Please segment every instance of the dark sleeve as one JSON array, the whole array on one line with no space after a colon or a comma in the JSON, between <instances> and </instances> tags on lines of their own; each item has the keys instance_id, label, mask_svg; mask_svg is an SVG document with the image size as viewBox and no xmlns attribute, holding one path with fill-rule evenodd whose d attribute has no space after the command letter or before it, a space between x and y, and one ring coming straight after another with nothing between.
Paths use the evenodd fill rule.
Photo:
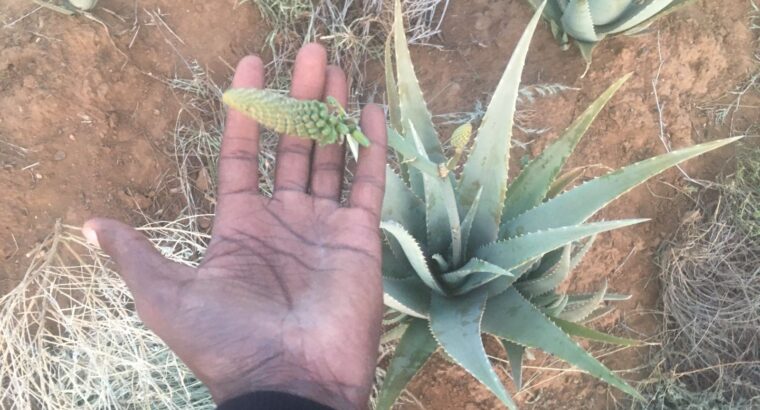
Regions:
<instances>
[{"instance_id":1,"label":"dark sleeve","mask_svg":"<svg viewBox=\"0 0 760 410\"><path fill-rule=\"evenodd\" d=\"M280 392L259 391L247 394L222 403L218 406L217 410L334 410L332 408L305 398Z\"/></svg>"}]
</instances>

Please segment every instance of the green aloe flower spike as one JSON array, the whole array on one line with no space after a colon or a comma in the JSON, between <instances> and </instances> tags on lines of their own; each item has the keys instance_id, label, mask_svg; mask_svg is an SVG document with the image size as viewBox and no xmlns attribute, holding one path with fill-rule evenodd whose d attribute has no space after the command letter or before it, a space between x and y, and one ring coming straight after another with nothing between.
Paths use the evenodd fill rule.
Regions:
<instances>
[{"instance_id":1,"label":"green aloe flower spike","mask_svg":"<svg viewBox=\"0 0 760 410\"><path fill-rule=\"evenodd\" d=\"M386 88L390 115L389 142L399 160L398 170L388 165L381 226L386 237L383 246L383 277L385 305L399 313L384 340L399 340L376 402L377 410L389 409L407 384L439 347L491 391L510 409L517 408L489 361L482 343L483 333L499 338L506 349L515 386L520 387L522 360L526 348L539 348L637 398L638 392L583 349L571 337L623 345L636 345L638 341L607 335L581 324L606 312L605 301L625 300L627 296L609 293L605 282L596 292L574 295L557 291L592 245L597 234L643 222L639 219L599 222L587 222L596 212L626 192L669 167L737 140L718 140L653 157L576 186L570 187L583 168L562 172L565 163L597 115L631 75L618 80L597 98L563 133L510 182L508 163L520 80L530 41L545 5L541 4L517 45L471 144L472 128L465 124L451 137L452 157L447 159L414 72L402 22L401 4L396 0L394 30L395 66L389 43L386 49ZM458 173L459 157L467 157Z\"/></svg>"},{"instance_id":2,"label":"green aloe flower spike","mask_svg":"<svg viewBox=\"0 0 760 410\"><path fill-rule=\"evenodd\" d=\"M250 89L230 89L224 93L223 98L224 103L254 119L262 125L275 131L281 133L315 140L320 145L325 145L343 141L344 137L349 136L362 146L369 146L370 142L353 120L347 116L346 112L334 98L328 96L327 103L313 100L298 100L270 90Z\"/></svg>"},{"instance_id":3,"label":"green aloe flower spike","mask_svg":"<svg viewBox=\"0 0 760 410\"><path fill-rule=\"evenodd\" d=\"M621 34L634 34L644 29L656 19L674 11L676 7L684 5L693 0L548 0L543 12L544 18L549 21L553 33L558 42L564 47L569 46L569 37L574 39L587 63L587 68L591 64L593 48L606 37ZM532 5L538 9L543 0L527 0Z\"/></svg>"}]
</instances>

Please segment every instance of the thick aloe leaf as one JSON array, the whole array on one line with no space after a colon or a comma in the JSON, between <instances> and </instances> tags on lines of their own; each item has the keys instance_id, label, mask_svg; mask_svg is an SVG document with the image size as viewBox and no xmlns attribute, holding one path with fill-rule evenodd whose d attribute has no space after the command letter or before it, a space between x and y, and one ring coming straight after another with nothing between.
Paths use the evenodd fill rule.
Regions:
<instances>
[{"instance_id":1,"label":"thick aloe leaf","mask_svg":"<svg viewBox=\"0 0 760 410\"><path fill-rule=\"evenodd\" d=\"M546 315L550 317L556 317L564 309L567 304L568 300L568 296L562 293L555 302L545 307L543 310Z\"/></svg>"},{"instance_id":2,"label":"thick aloe leaf","mask_svg":"<svg viewBox=\"0 0 760 410\"><path fill-rule=\"evenodd\" d=\"M476 216L480 202L482 194L482 186L478 191L476 195L472 204L467 212L463 221L461 225L462 235L461 233L462 241L462 252L465 253L465 256L469 256L468 249L469 239L472 232L472 228L475 216Z\"/></svg>"},{"instance_id":3,"label":"thick aloe leaf","mask_svg":"<svg viewBox=\"0 0 760 410\"><path fill-rule=\"evenodd\" d=\"M595 242L598 235L594 235L587 240L578 252L573 255L570 262L570 269L572 270L576 268L582 261L585 256L590 250Z\"/></svg>"},{"instance_id":4,"label":"thick aloe leaf","mask_svg":"<svg viewBox=\"0 0 760 410\"><path fill-rule=\"evenodd\" d=\"M475 253L476 257L495 264L507 270L512 271L516 268L550 251L592 235L611 230L617 229L646 221L645 219L632 219L616 221L591 223L589 224L550 229L545 231L534 232L502 241L494 242L479 249Z\"/></svg>"},{"instance_id":5,"label":"thick aloe leaf","mask_svg":"<svg viewBox=\"0 0 760 410\"><path fill-rule=\"evenodd\" d=\"M440 172L440 168L431 162L425 157L420 154L412 141L405 139L392 128L388 128L387 132L388 138L388 145L402 156L402 168L407 169L411 172L415 170L420 171L415 174L418 180L417 185L420 192L412 191L420 197L424 196L422 181L420 172L433 176L439 176ZM412 190L416 186L412 184Z\"/></svg>"},{"instance_id":6,"label":"thick aloe leaf","mask_svg":"<svg viewBox=\"0 0 760 410\"><path fill-rule=\"evenodd\" d=\"M384 61L385 69L386 94L390 124L399 133L403 131L401 123L401 117L398 88L393 69L394 66L391 45L392 37L388 36L385 45Z\"/></svg>"},{"instance_id":7,"label":"thick aloe leaf","mask_svg":"<svg viewBox=\"0 0 760 410\"><path fill-rule=\"evenodd\" d=\"M407 315L419 318L427 318L429 310L431 290L415 277L402 279L383 277L384 304L389 307Z\"/></svg>"},{"instance_id":8,"label":"thick aloe leaf","mask_svg":"<svg viewBox=\"0 0 760 410\"><path fill-rule=\"evenodd\" d=\"M387 221L395 221L405 227L414 238L424 238L426 233L424 207L423 202L415 195L411 191L401 178L388 166L386 166L386 186L382 209L382 220Z\"/></svg>"},{"instance_id":9,"label":"thick aloe leaf","mask_svg":"<svg viewBox=\"0 0 760 410\"><path fill-rule=\"evenodd\" d=\"M460 221L454 188L450 178L422 174L423 179L426 211L427 245L430 254L444 254L452 244L455 252L453 260L457 265L461 259L459 255L461 244L461 238ZM418 132L413 124L409 123L410 134L417 147L418 151L423 159L428 159Z\"/></svg>"},{"instance_id":10,"label":"thick aloe leaf","mask_svg":"<svg viewBox=\"0 0 760 410\"><path fill-rule=\"evenodd\" d=\"M595 29L594 24L589 6L589 0L570 0L565 10L561 20L563 29L571 36L578 40L586 42L596 42L600 40Z\"/></svg>"},{"instance_id":11,"label":"thick aloe leaf","mask_svg":"<svg viewBox=\"0 0 760 410\"><path fill-rule=\"evenodd\" d=\"M587 219L610 202L631 189L668 168L689 159L731 143L742 137L734 137L697 145L648 159L623 168L585 183L548 201L543 203L511 220L502 225L502 232L501 237L509 237L556 227L572 225L581 223Z\"/></svg>"},{"instance_id":12,"label":"thick aloe leaf","mask_svg":"<svg viewBox=\"0 0 760 410\"><path fill-rule=\"evenodd\" d=\"M426 259L421 248L415 239L403 226L396 222L392 221L384 221L379 225L383 230L395 238L400 245L409 262L421 280L430 288L442 294L445 293L438 281L430 270Z\"/></svg>"},{"instance_id":13,"label":"thick aloe leaf","mask_svg":"<svg viewBox=\"0 0 760 410\"><path fill-rule=\"evenodd\" d=\"M552 318L552 321L562 330L569 335L574 336L593 341L624 346L639 346L644 344L642 342L632 339L618 337L594 330L572 322L556 318Z\"/></svg>"},{"instance_id":14,"label":"thick aloe leaf","mask_svg":"<svg viewBox=\"0 0 760 410\"><path fill-rule=\"evenodd\" d=\"M608 102L626 81L631 77L630 73L615 82L590 105L567 129L559 139L547 148L537 157L526 166L520 174L508 188L501 222L510 220L522 213L536 206L544 200L554 181L569 157L594 120Z\"/></svg>"},{"instance_id":15,"label":"thick aloe leaf","mask_svg":"<svg viewBox=\"0 0 760 410\"><path fill-rule=\"evenodd\" d=\"M470 236L468 243L470 253L482 245L497 240L498 228L507 187L510 148L515 109L521 76L531 39L543 9L544 2L538 9L519 41L493 96L479 130L472 150L464 166L460 186L460 204L463 209L469 209L474 202L478 192L482 188L480 203L473 224L473 230L476 234Z\"/></svg>"},{"instance_id":16,"label":"thick aloe leaf","mask_svg":"<svg viewBox=\"0 0 760 410\"><path fill-rule=\"evenodd\" d=\"M376 403L376 410L390 410L398 397L407 385L437 349L437 343L431 334L426 320L414 320L407 329L396 348L393 358L390 363Z\"/></svg>"},{"instance_id":17,"label":"thick aloe leaf","mask_svg":"<svg viewBox=\"0 0 760 410\"><path fill-rule=\"evenodd\" d=\"M622 15L625 10L632 4L632 0L588 0L589 5L592 18L595 25L602 25L609 24L613 22Z\"/></svg>"},{"instance_id":18,"label":"thick aloe leaf","mask_svg":"<svg viewBox=\"0 0 760 410\"><path fill-rule=\"evenodd\" d=\"M483 272L501 276L505 276L510 277L514 275L498 266L476 258L472 258L462 267L456 270L446 273L442 275L443 280L451 286L455 286L472 274L479 272Z\"/></svg>"},{"instance_id":19,"label":"thick aloe leaf","mask_svg":"<svg viewBox=\"0 0 760 410\"><path fill-rule=\"evenodd\" d=\"M542 309L557 302L561 296L555 292L550 292L548 293L530 298L530 301L532 304L540 309Z\"/></svg>"},{"instance_id":20,"label":"thick aloe leaf","mask_svg":"<svg viewBox=\"0 0 760 410\"><path fill-rule=\"evenodd\" d=\"M572 245L567 245L563 250L562 255L558 263L544 275L538 278L526 281L521 281L515 285L518 290L529 298L536 296L542 295L555 289L567 277L571 270L571 265Z\"/></svg>"},{"instance_id":21,"label":"thick aloe leaf","mask_svg":"<svg viewBox=\"0 0 760 410\"><path fill-rule=\"evenodd\" d=\"M571 184L578 178L583 174L588 167L582 166L571 169L554 180L547 193L546 194L546 200L551 199L561 193Z\"/></svg>"},{"instance_id":22,"label":"thick aloe leaf","mask_svg":"<svg viewBox=\"0 0 760 410\"><path fill-rule=\"evenodd\" d=\"M575 294L569 295L569 299L568 306L579 303L584 303L588 300L594 297L595 293L587 293L583 294ZM615 302L631 300L631 295L624 294L606 293L604 297L604 301L611 301Z\"/></svg>"},{"instance_id":23,"label":"thick aloe leaf","mask_svg":"<svg viewBox=\"0 0 760 410\"><path fill-rule=\"evenodd\" d=\"M490 363L482 343L480 324L488 295L483 289L461 297L451 298L439 295L432 295L430 311L430 327L435 338L449 356L494 393L505 405L511 409L518 410Z\"/></svg>"},{"instance_id":24,"label":"thick aloe leaf","mask_svg":"<svg viewBox=\"0 0 760 410\"><path fill-rule=\"evenodd\" d=\"M654 0L640 3L632 3L630 7L621 15L617 21L607 26L598 28L600 33L611 34L624 32L646 22L661 12L673 3L673 0Z\"/></svg>"},{"instance_id":25,"label":"thick aloe leaf","mask_svg":"<svg viewBox=\"0 0 760 410\"><path fill-rule=\"evenodd\" d=\"M559 261L561 257L563 249L557 249L542 256L539 264L535 268L528 271L526 275L522 276L520 280L523 281L535 279L540 277L544 275L556 265Z\"/></svg>"},{"instance_id":26,"label":"thick aloe leaf","mask_svg":"<svg viewBox=\"0 0 760 410\"><path fill-rule=\"evenodd\" d=\"M572 322L578 322L585 319L598 308L603 301L607 290L607 283L605 279L602 289L594 293L594 297L591 298L584 303L575 304L569 309L565 309L555 317Z\"/></svg>"},{"instance_id":27,"label":"thick aloe leaf","mask_svg":"<svg viewBox=\"0 0 760 410\"><path fill-rule=\"evenodd\" d=\"M400 0L395 1L395 17L393 29L394 35L394 43L396 58L397 80L401 121L408 136L410 131L406 127L407 122L411 123L417 131L428 155L434 163L443 163L445 159L442 148L432 121L432 116L428 109L412 63L403 22L403 14Z\"/></svg>"},{"instance_id":28,"label":"thick aloe leaf","mask_svg":"<svg viewBox=\"0 0 760 410\"><path fill-rule=\"evenodd\" d=\"M544 10L544 16L552 22L557 23L561 21L563 10L558 1L559 0L548 0L546 6ZM541 1L539 0L530 0L536 9L540 5Z\"/></svg>"},{"instance_id":29,"label":"thick aloe leaf","mask_svg":"<svg viewBox=\"0 0 760 410\"><path fill-rule=\"evenodd\" d=\"M397 241L392 237L386 237L382 244L382 273L384 277L399 278L411 277L416 276L416 273L410 264Z\"/></svg>"},{"instance_id":30,"label":"thick aloe leaf","mask_svg":"<svg viewBox=\"0 0 760 410\"><path fill-rule=\"evenodd\" d=\"M503 293L488 300L482 324L483 331L519 344L529 347L540 348L546 352L558 357L574 366L639 399L643 399L639 393L580 347L563 331L529 302L521 296L517 290L511 288Z\"/></svg>"},{"instance_id":31,"label":"thick aloe leaf","mask_svg":"<svg viewBox=\"0 0 760 410\"><path fill-rule=\"evenodd\" d=\"M522 359L526 348L510 341L502 339L502 343L506 351L510 365L513 381L518 392L522 386Z\"/></svg>"},{"instance_id":32,"label":"thick aloe leaf","mask_svg":"<svg viewBox=\"0 0 760 410\"><path fill-rule=\"evenodd\" d=\"M588 71L592 63L593 55L593 51L596 46L597 42L588 42L577 40L575 42L580 51L582 56L587 64L586 69L581 77L585 77L585 75Z\"/></svg>"}]
</instances>

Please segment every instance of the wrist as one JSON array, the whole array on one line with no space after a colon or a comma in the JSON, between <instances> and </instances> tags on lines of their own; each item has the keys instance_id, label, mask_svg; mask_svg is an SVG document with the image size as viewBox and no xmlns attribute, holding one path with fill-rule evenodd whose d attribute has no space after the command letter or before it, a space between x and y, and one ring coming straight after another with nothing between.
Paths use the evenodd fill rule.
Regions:
<instances>
[{"instance_id":1,"label":"wrist","mask_svg":"<svg viewBox=\"0 0 760 410\"><path fill-rule=\"evenodd\" d=\"M279 392L302 397L338 410L346 410L365 409L367 405L369 392L365 386L349 385L322 375L315 371L291 366L281 365L270 365L247 372L243 376L231 377L224 381L207 384L215 402L219 404L247 394L262 391Z\"/></svg>"}]
</instances>

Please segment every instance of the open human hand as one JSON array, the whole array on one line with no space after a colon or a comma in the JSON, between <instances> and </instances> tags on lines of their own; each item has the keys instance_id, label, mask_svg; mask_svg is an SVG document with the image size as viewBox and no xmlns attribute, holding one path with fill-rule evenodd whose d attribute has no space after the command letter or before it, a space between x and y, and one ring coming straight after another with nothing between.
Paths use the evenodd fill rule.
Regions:
<instances>
[{"instance_id":1,"label":"open human hand","mask_svg":"<svg viewBox=\"0 0 760 410\"><path fill-rule=\"evenodd\" d=\"M368 105L362 112L361 127L372 143L360 152L348 205L339 204L344 168L344 146L335 145L315 147L311 140L283 135L278 146L274 194L271 199L258 194L257 174L259 131L256 123L233 110L229 113L220 155L218 201L210 246L197 270L168 261L135 229L107 218L89 220L82 229L90 241L97 243L118 263L120 273L134 296L137 310L144 323L164 340L210 390L217 403L254 391L279 391L302 396L339 409L366 407L374 371L382 319L381 246L379 221L384 190L386 142L384 113L378 106ZM301 99L322 99L330 95L346 106L348 95L345 75L339 68L326 65L326 51L313 43L302 48L296 59L291 96ZM232 86L264 88L264 66L258 57L247 57L239 63Z\"/></svg>"}]
</instances>

